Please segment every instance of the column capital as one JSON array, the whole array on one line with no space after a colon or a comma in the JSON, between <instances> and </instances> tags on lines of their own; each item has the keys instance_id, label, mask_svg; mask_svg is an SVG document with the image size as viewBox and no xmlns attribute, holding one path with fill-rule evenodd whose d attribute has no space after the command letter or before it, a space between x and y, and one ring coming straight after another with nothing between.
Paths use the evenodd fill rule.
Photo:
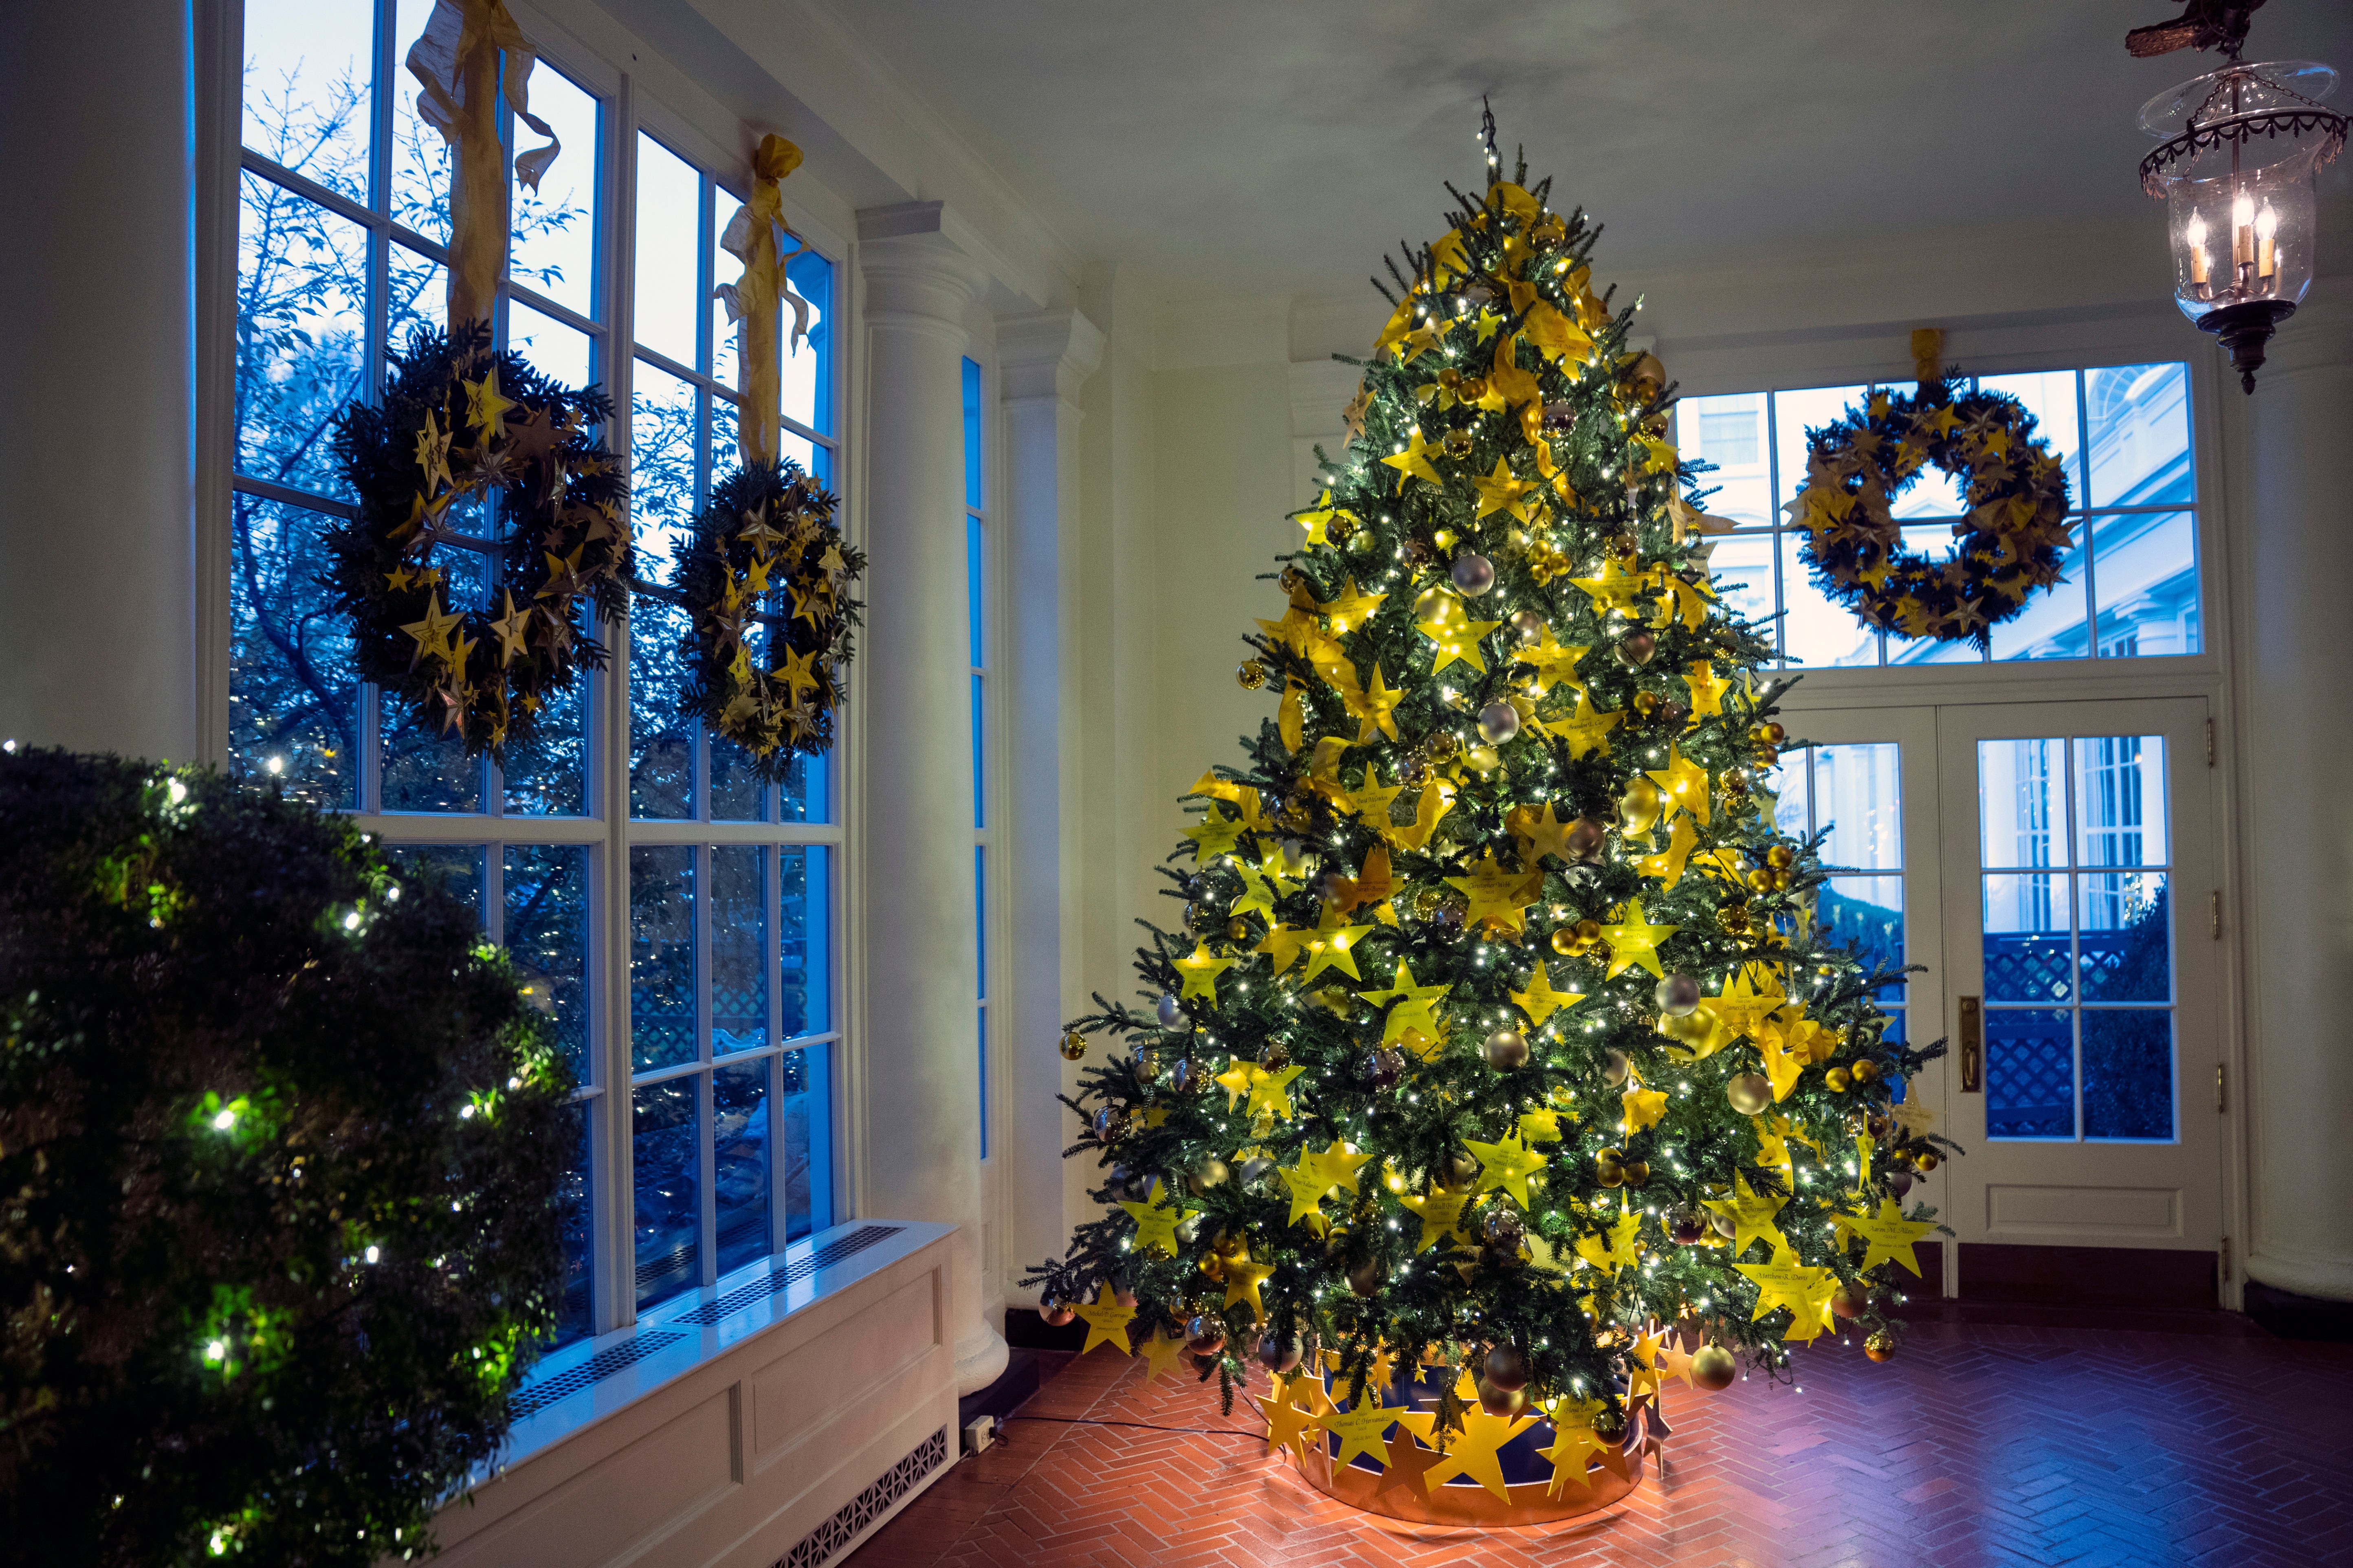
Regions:
<instances>
[{"instance_id":1,"label":"column capital","mask_svg":"<svg viewBox=\"0 0 2353 1568\"><path fill-rule=\"evenodd\" d=\"M989 279L982 262L954 236L957 224L942 201L902 203L858 213L860 268L867 287L865 317L871 325L947 324L962 334L965 309L985 291Z\"/></svg>"},{"instance_id":2,"label":"column capital","mask_svg":"<svg viewBox=\"0 0 2353 1568\"><path fill-rule=\"evenodd\" d=\"M1003 399L1008 402L1050 398L1074 402L1080 388L1100 363L1106 339L1101 330L1076 310L1063 309L998 318L997 324L997 349Z\"/></svg>"}]
</instances>

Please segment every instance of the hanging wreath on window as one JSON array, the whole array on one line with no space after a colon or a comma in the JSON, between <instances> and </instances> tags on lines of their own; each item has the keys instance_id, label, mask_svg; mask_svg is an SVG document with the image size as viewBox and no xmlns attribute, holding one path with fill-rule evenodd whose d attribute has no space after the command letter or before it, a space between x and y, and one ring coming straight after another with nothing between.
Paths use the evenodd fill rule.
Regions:
<instances>
[{"instance_id":1,"label":"hanging wreath on window","mask_svg":"<svg viewBox=\"0 0 2353 1568\"><path fill-rule=\"evenodd\" d=\"M797 754L819 755L831 747L842 679L863 605L848 592L866 565L864 554L845 543L834 520L839 501L789 459L739 468L714 490L673 571L670 586L691 614L681 710L750 753L755 773L765 782L779 782Z\"/></svg>"},{"instance_id":2,"label":"hanging wreath on window","mask_svg":"<svg viewBox=\"0 0 2353 1568\"><path fill-rule=\"evenodd\" d=\"M448 335L431 328L417 333L377 406L350 405L335 420L335 452L357 512L326 535L339 608L353 617L357 673L462 736L469 755L504 753L527 740L549 700L569 689L581 665L602 669L608 660L582 611L619 616L633 562L624 476L594 433L613 411L601 390L573 391L543 377L515 353L491 352L488 327L476 321Z\"/></svg>"},{"instance_id":3,"label":"hanging wreath on window","mask_svg":"<svg viewBox=\"0 0 2353 1568\"><path fill-rule=\"evenodd\" d=\"M1964 392L1930 364L1915 395L1878 391L1838 423L1810 430L1807 484L1787 509L1810 535L1800 550L1818 586L1867 624L1907 636L1989 646L1990 628L2021 614L2034 591L2060 583L2063 556L2071 541L2065 466L2034 435L2036 420L2015 397L1990 391ZM1952 528L1957 542L1940 561L1906 549L1891 509L1894 500L1931 466L1958 480L1968 511Z\"/></svg>"}]
</instances>

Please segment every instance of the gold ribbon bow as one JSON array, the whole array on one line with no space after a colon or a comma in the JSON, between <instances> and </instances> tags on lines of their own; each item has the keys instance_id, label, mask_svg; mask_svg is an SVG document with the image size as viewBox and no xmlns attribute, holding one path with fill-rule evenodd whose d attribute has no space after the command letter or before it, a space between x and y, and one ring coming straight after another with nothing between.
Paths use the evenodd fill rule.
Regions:
<instances>
[{"instance_id":1,"label":"gold ribbon bow","mask_svg":"<svg viewBox=\"0 0 2353 1568\"><path fill-rule=\"evenodd\" d=\"M450 196L452 226L448 262L448 318L453 328L470 321L488 321L507 258L510 224L508 177L496 114L501 54L505 53L504 94L514 113L549 143L514 157L514 175L534 190L561 147L549 125L528 110L528 79L537 54L501 0L438 0L423 33L406 54L407 68L419 82L418 114L457 149Z\"/></svg>"},{"instance_id":2,"label":"gold ribbon bow","mask_svg":"<svg viewBox=\"0 0 2353 1568\"><path fill-rule=\"evenodd\" d=\"M789 300L795 311L794 346L807 333L810 303L790 289L785 264L807 247L784 223L779 183L802 163L802 153L795 144L773 133L764 136L752 159L754 178L750 198L734 215L721 239L722 247L744 260L744 269L738 283L718 285L713 294L724 302L730 321L739 324L738 389L744 402L738 434L746 466L771 464L776 459L780 405L778 334L778 300Z\"/></svg>"}]
</instances>

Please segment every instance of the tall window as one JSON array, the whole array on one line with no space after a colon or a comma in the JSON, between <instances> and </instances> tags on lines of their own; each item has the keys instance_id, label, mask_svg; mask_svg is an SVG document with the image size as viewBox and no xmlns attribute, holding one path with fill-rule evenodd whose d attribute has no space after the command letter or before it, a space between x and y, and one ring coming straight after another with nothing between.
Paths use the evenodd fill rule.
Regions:
<instances>
[{"instance_id":1,"label":"tall window","mask_svg":"<svg viewBox=\"0 0 2353 1568\"><path fill-rule=\"evenodd\" d=\"M635 1298L641 1307L700 1286L830 1223L831 1048L839 1037L831 989L835 871L840 844L829 761L799 760L780 785L761 783L744 751L680 713L687 612L659 598L638 600L629 632L629 1069ZM662 584L713 486L739 465L736 336L713 292L739 268L719 243L741 200L651 132L636 133L631 432L635 538L643 577ZM788 279L811 306L810 334L784 361L780 452L829 485L837 461L831 371L832 264L808 251L788 262ZM758 611L771 628L792 612L780 589Z\"/></svg>"},{"instance_id":2,"label":"tall window","mask_svg":"<svg viewBox=\"0 0 2353 1568\"><path fill-rule=\"evenodd\" d=\"M1790 754L1775 772L1777 826L1786 835L1801 837L1823 834L1820 858L1831 876L1817 895L1814 917L1832 942L1853 944L1870 968L1900 972L1905 963L1900 747L1892 742L1803 747ZM1874 1000L1891 1020L1884 1036L1890 1042L1905 1040L1907 984L1900 980L1879 988Z\"/></svg>"},{"instance_id":3,"label":"tall window","mask_svg":"<svg viewBox=\"0 0 2353 1568\"><path fill-rule=\"evenodd\" d=\"M231 573L230 771L362 820L407 868L445 880L516 961L532 1003L548 1015L577 1078L561 1342L596 1331L598 1300L649 1302L831 1223L830 1058L839 842L824 765L771 788L674 715L680 625L666 605L635 628L600 628L617 659L605 677L584 676L526 752L478 760L354 676L347 635L324 587L323 531L353 510L329 453L332 414L349 400L372 398L413 330L442 323L448 220L447 156L440 136L418 119L403 57L430 15L431 0L248 0L245 16ZM638 440L632 472L644 577L666 577L670 546L734 451L732 346L707 317L712 242L734 205L702 174L619 121L610 89L600 95L543 59L530 80L532 107L553 124L564 148L536 193L517 187L510 268L492 321L497 341L565 384L638 389L628 425L603 433L617 452ZM831 264L812 251L791 263L796 289L814 303L812 331L785 366L785 450L828 483L836 468ZM608 174L633 139L665 224L682 187L698 222L673 234L638 223L634 298L610 289L606 262L644 204L638 185ZM445 562L456 597L486 593L502 541L488 528ZM592 1110L617 1083L629 1086L633 1135L592 1157ZM599 1257L591 1239L635 1215L633 1256ZM604 958L627 947L626 993Z\"/></svg>"},{"instance_id":4,"label":"tall window","mask_svg":"<svg viewBox=\"0 0 2353 1568\"><path fill-rule=\"evenodd\" d=\"M985 741L987 696L987 535L985 441L982 366L968 357L961 364L965 487L965 523L970 649L970 715L973 799L976 844L974 861L976 970L976 1103L979 1108L981 1158L989 1157L987 880L990 838L986 782L987 757Z\"/></svg>"},{"instance_id":5,"label":"tall window","mask_svg":"<svg viewBox=\"0 0 2353 1568\"><path fill-rule=\"evenodd\" d=\"M2063 562L2063 584L2036 594L2022 615L1991 630L1991 660L2189 655L2202 648L2188 374L2182 363L2157 363L1970 378L1972 386L2015 395L2037 418L2039 436L2067 468L2074 544ZM1702 482L1719 488L1704 509L1740 524L1740 531L1716 542L1711 563L1727 605L1761 624L1781 615L1777 636L1784 662L1810 667L1967 662L1987 658L1967 643L1910 638L1874 630L1824 597L1799 553L1805 536L1782 510L1805 484L1808 426L1827 426L1874 389L1860 385L1685 398L1676 407L1679 450L1717 466ZM1930 467L1893 504L1906 549L1941 560L1964 506L1953 479Z\"/></svg>"}]
</instances>

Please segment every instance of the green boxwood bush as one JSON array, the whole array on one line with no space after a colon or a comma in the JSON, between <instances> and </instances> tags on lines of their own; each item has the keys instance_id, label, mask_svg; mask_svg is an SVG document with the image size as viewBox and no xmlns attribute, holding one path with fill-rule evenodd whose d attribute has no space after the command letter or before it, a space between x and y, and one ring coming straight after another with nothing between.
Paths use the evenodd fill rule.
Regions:
<instances>
[{"instance_id":1,"label":"green boxwood bush","mask_svg":"<svg viewBox=\"0 0 2353 1568\"><path fill-rule=\"evenodd\" d=\"M359 1564L427 1552L429 1515L493 1454L509 1424L507 1395L554 1322L561 1272L559 1185L573 1133L566 1073L507 963L453 899L398 880L353 825L204 773L51 751L0 756L0 1557L11 1563Z\"/></svg>"}]
</instances>

